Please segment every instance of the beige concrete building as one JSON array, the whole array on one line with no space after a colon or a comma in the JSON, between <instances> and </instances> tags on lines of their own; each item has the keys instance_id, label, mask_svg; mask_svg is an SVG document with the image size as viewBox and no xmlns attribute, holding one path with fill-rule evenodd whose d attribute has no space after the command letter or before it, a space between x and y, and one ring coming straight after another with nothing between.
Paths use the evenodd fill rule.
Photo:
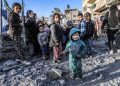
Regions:
<instances>
[{"instance_id":1,"label":"beige concrete building","mask_svg":"<svg viewBox=\"0 0 120 86\"><path fill-rule=\"evenodd\" d=\"M96 0L95 5L96 3L96 7L94 8L94 12L96 12L100 13L101 16L105 14L107 12L105 11L109 11L108 10L110 6L110 5L115 4L117 4L119 9L120 7L119 7L119 3L120 1L118 0Z\"/></svg>"},{"instance_id":2,"label":"beige concrete building","mask_svg":"<svg viewBox=\"0 0 120 86\"><path fill-rule=\"evenodd\" d=\"M83 2L82 7L82 12L83 14L87 12L91 13L92 17L93 20L94 18L94 13L95 13L93 9L94 9L95 5L95 1L97 0L82 0L82 4Z\"/></svg>"},{"instance_id":3,"label":"beige concrete building","mask_svg":"<svg viewBox=\"0 0 120 86\"><path fill-rule=\"evenodd\" d=\"M91 7L95 4L92 4L97 0L82 0L82 4L83 2L82 6L82 10L83 14L86 12L90 12L91 13L93 8Z\"/></svg>"},{"instance_id":4,"label":"beige concrete building","mask_svg":"<svg viewBox=\"0 0 120 86\"><path fill-rule=\"evenodd\" d=\"M102 15L101 16L105 14L108 9L110 5L114 4L118 4L118 8L120 9L120 4L119 6L120 0L83 0L82 12L85 13L85 12L89 12L93 14L93 15L98 14Z\"/></svg>"},{"instance_id":5,"label":"beige concrete building","mask_svg":"<svg viewBox=\"0 0 120 86\"><path fill-rule=\"evenodd\" d=\"M68 20L72 20L73 23L78 23L77 16L79 12L79 10L77 9L66 9L64 13L65 13L65 20L68 21Z\"/></svg>"}]
</instances>

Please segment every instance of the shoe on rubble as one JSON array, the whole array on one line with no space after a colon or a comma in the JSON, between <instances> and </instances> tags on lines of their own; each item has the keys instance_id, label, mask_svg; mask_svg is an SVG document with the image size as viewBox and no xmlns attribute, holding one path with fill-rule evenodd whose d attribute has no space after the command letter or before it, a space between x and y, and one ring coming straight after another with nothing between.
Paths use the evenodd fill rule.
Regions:
<instances>
[{"instance_id":1,"label":"shoe on rubble","mask_svg":"<svg viewBox=\"0 0 120 86\"><path fill-rule=\"evenodd\" d=\"M109 54L114 54L114 52L115 51L111 50L110 49Z\"/></svg>"}]
</instances>

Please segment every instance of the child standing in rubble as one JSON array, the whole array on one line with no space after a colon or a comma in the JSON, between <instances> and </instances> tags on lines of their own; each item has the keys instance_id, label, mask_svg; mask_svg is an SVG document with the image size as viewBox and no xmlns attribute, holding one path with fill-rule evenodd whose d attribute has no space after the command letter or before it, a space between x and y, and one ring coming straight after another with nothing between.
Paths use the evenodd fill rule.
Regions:
<instances>
[{"instance_id":1,"label":"child standing in rubble","mask_svg":"<svg viewBox=\"0 0 120 86\"><path fill-rule=\"evenodd\" d=\"M16 50L19 57L20 58L15 61L28 65L32 64L31 63L26 61L25 58L26 60L25 55L25 54L23 50L24 50L22 44L21 43L22 37L21 39L22 28L21 24L22 22L19 15L21 11L22 8L20 4L18 3L13 3L12 7L13 11L9 14L8 21L9 25L10 35L11 38L14 43L15 50Z\"/></svg>"},{"instance_id":2,"label":"child standing in rubble","mask_svg":"<svg viewBox=\"0 0 120 86\"><path fill-rule=\"evenodd\" d=\"M68 51L69 55L69 63L70 69L72 73L72 79L75 79L77 77L81 79L83 79L82 72L82 59L84 56L86 52L87 51L86 46L83 41L80 40L80 31L76 28L72 28L70 31L69 35L70 39L66 46L65 50L60 54L66 54Z\"/></svg>"},{"instance_id":3,"label":"child standing in rubble","mask_svg":"<svg viewBox=\"0 0 120 86\"><path fill-rule=\"evenodd\" d=\"M42 53L43 57L43 59L47 59L48 49L48 35L44 30L44 24L40 25L39 27L38 40Z\"/></svg>"}]
</instances>

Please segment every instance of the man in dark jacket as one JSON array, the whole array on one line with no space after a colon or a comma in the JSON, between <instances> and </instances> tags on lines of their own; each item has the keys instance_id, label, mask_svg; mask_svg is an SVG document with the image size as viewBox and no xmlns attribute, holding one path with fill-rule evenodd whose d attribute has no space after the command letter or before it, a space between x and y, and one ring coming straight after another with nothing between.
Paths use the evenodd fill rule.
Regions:
<instances>
[{"instance_id":1,"label":"man in dark jacket","mask_svg":"<svg viewBox=\"0 0 120 86\"><path fill-rule=\"evenodd\" d=\"M37 29L37 26L36 21L34 17L34 14L32 10L28 10L27 13L27 17L25 23L26 30L26 34L28 41L27 42L28 46L31 46L31 51L30 55L32 56L38 53L40 49L39 50L39 45L37 40L37 36L39 31L39 29Z\"/></svg>"}]
</instances>

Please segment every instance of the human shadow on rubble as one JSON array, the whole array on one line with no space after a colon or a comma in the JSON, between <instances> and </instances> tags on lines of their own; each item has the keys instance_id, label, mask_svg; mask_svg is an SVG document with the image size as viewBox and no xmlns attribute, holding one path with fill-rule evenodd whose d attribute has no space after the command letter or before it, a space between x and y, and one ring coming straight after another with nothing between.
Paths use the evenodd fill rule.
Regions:
<instances>
[{"instance_id":1,"label":"human shadow on rubble","mask_svg":"<svg viewBox=\"0 0 120 86\"><path fill-rule=\"evenodd\" d=\"M114 79L120 77L120 60L116 60L115 62L102 66L100 65L97 67L85 73L83 73L87 76L83 77L85 78L85 80L83 84L86 86L95 85L109 81ZM88 77L87 75L88 74Z\"/></svg>"}]
</instances>

